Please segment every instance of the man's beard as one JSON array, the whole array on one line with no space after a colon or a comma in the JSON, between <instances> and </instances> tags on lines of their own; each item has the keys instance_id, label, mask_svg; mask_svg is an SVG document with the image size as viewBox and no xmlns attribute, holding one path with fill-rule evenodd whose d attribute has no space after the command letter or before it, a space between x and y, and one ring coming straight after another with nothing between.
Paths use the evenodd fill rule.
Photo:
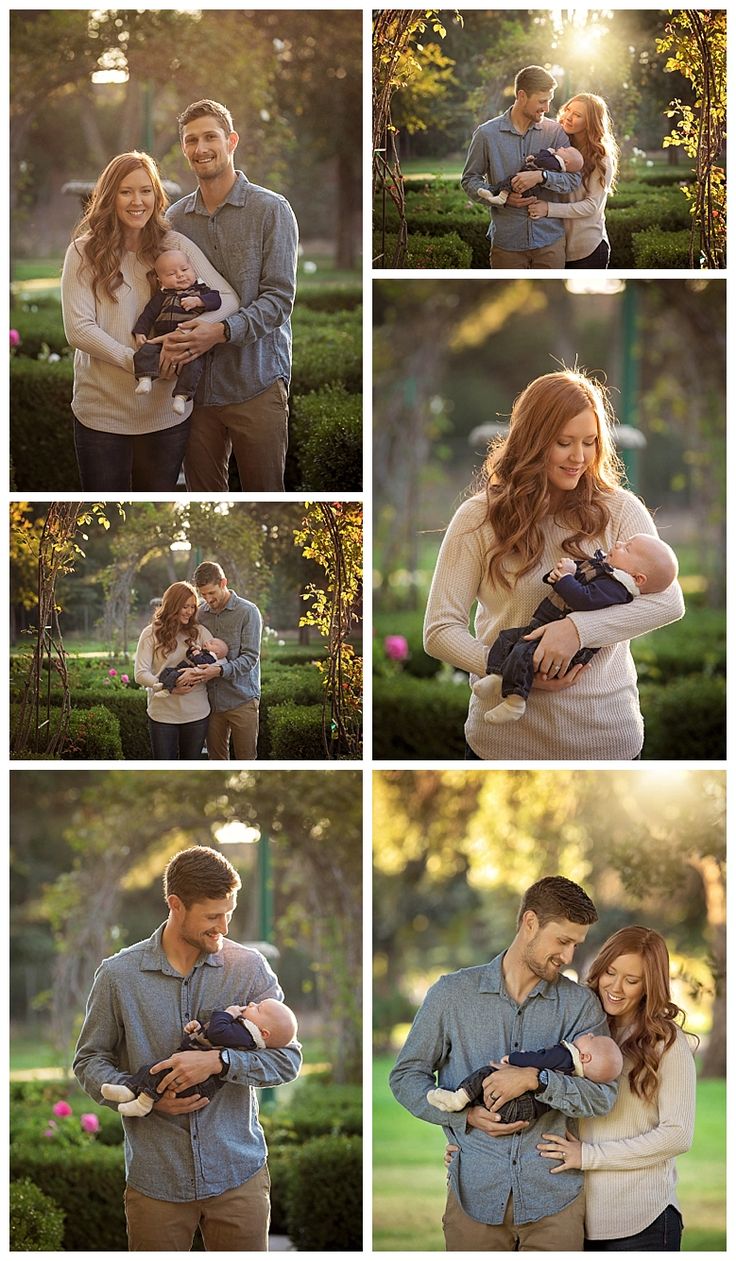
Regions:
<instances>
[{"instance_id":1,"label":"man's beard","mask_svg":"<svg viewBox=\"0 0 736 1261\"><path fill-rule=\"evenodd\" d=\"M218 953L222 949L223 939L221 935L217 938L216 944L204 934L199 938L192 937L183 932L181 934L184 941L193 948L208 953Z\"/></svg>"},{"instance_id":2,"label":"man's beard","mask_svg":"<svg viewBox=\"0 0 736 1261\"><path fill-rule=\"evenodd\" d=\"M531 952L529 948L524 955L524 963L532 974L540 979L550 983L555 983L559 978L561 967L557 967L548 960L544 963L540 963Z\"/></svg>"},{"instance_id":3,"label":"man's beard","mask_svg":"<svg viewBox=\"0 0 736 1261\"><path fill-rule=\"evenodd\" d=\"M220 163L216 160L202 168L197 163L193 164L193 169L198 179L204 181L220 177L227 169L229 164L227 159L223 159Z\"/></svg>"}]
</instances>

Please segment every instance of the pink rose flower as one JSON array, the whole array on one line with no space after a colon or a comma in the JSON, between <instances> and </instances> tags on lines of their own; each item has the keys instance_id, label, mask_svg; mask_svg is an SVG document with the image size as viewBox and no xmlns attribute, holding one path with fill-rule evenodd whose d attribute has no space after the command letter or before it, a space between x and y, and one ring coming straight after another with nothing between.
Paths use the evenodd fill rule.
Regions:
<instances>
[{"instance_id":1,"label":"pink rose flower","mask_svg":"<svg viewBox=\"0 0 736 1261\"><path fill-rule=\"evenodd\" d=\"M98 1116L93 1113L88 1113L81 1116L81 1126L84 1131L91 1134L98 1132L100 1128L100 1124Z\"/></svg>"},{"instance_id":2,"label":"pink rose flower","mask_svg":"<svg viewBox=\"0 0 736 1261\"><path fill-rule=\"evenodd\" d=\"M108 671L108 677L113 678L117 676L117 670L111 667Z\"/></svg>"},{"instance_id":3,"label":"pink rose flower","mask_svg":"<svg viewBox=\"0 0 736 1261\"><path fill-rule=\"evenodd\" d=\"M407 639L401 635L390 635L384 638L384 650L387 656L390 660L399 662L407 660L409 656L409 648Z\"/></svg>"},{"instance_id":4,"label":"pink rose flower","mask_svg":"<svg viewBox=\"0 0 736 1261\"><path fill-rule=\"evenodd\" d=\"M129 677L127 674L123 674L119 677L122 683L127 685L130 681Z\"/></svg>"},{"instance_id":5,"label":"pink rose flower","mask_svg":"<svg viewBox=\"0 0 736 1261\"><path fill-rule=\"evenodd\" d=\"M60 1117L64 1117L72 1115L72 1109L67 1101L60 1100L53 1106L52 1111L55 1116Z\"/></svg>"},{"instance_id":6,"label":"pink rose flower","mask_svg":"<svg viewBox=\"0 0 736 1261\"><path fill-rule=\"evenodd\" d=\"M18 347L21 343L21 338L19 332L15 329L9 329L9 339L11 347Z\"/></svg>"}]
</instances>

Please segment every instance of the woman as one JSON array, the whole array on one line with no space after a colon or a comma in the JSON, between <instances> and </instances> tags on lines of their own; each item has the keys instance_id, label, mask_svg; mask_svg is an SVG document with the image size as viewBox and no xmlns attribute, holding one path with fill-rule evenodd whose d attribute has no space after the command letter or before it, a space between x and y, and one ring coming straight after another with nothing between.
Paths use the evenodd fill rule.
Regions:
<instances>
[{"instance_id":1,"label":"woman","mask_svg":"<svg viewBox=\"0 0 736 1261\"><path fill-rule=\"evenodd\" d=\"M197 592L188 582L176 582L167 588L150 624L140 633L135 662L135 681L148 689L147 713L152 756L161 760L195 760L200 758L206 737L210 708L205 682L178 684L172 693L153 689L159 682L158 676L164 668L179 666L188 650L201 646L211 636L197 622Z\"/></svg>"},{"instance_id":2,"label":"woman","mask_svg":"<svg viewBox=\"0 0 736 1261\"><path fill-rule=\"evenodd\" d=\"M535 199L527 211L531 218L552 217L564 220L566 239L566 269L604 269L608 267L610 250L605 221L605 206L608 195L615 186L618 162L618 147L612 132L611 121L605 101L596 94L582 93L570 99L563 107L558 116L560 124L569 137L572 145L583 154L583 165L580 185L562 202Z\"/></svg>"},{"instance_id":3,"label":"woman","mask_svg":"<svg viewBox=\"0 0 736 1261\"><path fill-rule=\"evenodd\" d=\"M609 1115L579 1119L580 1139L546 1134L537 1146L542 1156L555 1162L550 1171L554 1176L572 1168L585 1170L585 1250L642 1251L679 1251L683 1220L677 1203L675 1157L692 1146L695 1103L695 1068L689 1040L677 1020L685 1015L671 1000L669 957L664 939L655 930L634 926L619 930L603 944L587 975L586 984L597 993L608 1019L609 1029L625 1059L616 1102ZM457 1147L450 1143L444 1152L448 1166ZM619 1234L624 1221L629 1232L625 1237Z\"/></svg>"},{"instance_id":4,"label":"woman","mask_svg":"<svg viewBox=\"0 0 736 1261\"><path fill-rule=\"evenodd\" d=\"M585 1171L586 1250L637 1251L680 1251L682 1217L677 1203L675 1157L691 1148L694 1128L695 1070L691 1046L677 1018L684 1022L684 1012L671 1000L669 958L665 941L656 931L634 925L618 931L604 943L586 978L586 984L598 994L613 1038L617 1041L625 1059L616 1102L608 1116L580 1119L580 1140L568 1133L566 1139L546 1134L537 1149L553 1162L552 1174L578 1168ZM620 1235L623 1222L629 1233Z\"/></svg>"},{"instance_id":5,"label":"woman","mask_svg":"<svg viewBox=\"0 0 736 1261\"><path fill-rule=\"evenodd\" d=\"M612 444L608 405L601 386L580 372L562 371L537 378L515 399L508 434L491 447L483 469L483 490L462 504L450 524L439 554L425 616L425 651L476 677L486 673L489 648L502 629L526 625L546 590L541 579L563 555L580 556L599 548L607 553L616 542L640 533L657 534L652 519L640 501L621 486L622 470ZM629 760L639 757L644 739L630 639L682 617L685 607L676 581L661 594L641 594L629 604L610 609L576 613L536 631L535 681L524 718L500 728L483 720L488 705L473 695L465 728L469 759L518 760ZM601 648L588 666L565 670L580 647ZM468 631L469 614L477 600L474 635Z\"/></svg>"},{"instance_id":6,"label":"woman","mask_svg":"<svg viewBox=\"0 0 736 1261\"><path fill-rule=\"evenodd\" d=\"M173 411L172 384L173 368L162 354L161 368L168 376L155 381L150 394L136 394L133 361L135 342L132 331L141 312L158 287L152 265L162 247L184 251L197 274L223 297L220 309L200 316L206 320L220 319L238 309L237 295L192 242L169 229L163 215L168 203L154 161L144 153L131 152L114 158L99 177L86 213L74 233L65 258L60 289L66 339L75 348L73 409L75 446L83 491L173 491L176 487L189 431L190 402L184 420Z\"/></svg>"}]
</instances>

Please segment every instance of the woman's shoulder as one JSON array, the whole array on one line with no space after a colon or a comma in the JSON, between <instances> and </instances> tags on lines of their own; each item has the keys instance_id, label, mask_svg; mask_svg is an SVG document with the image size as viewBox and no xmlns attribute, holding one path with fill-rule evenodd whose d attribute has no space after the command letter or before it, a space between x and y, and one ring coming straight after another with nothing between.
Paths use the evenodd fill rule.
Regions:
<instances>
[{"instance_id":1,"label":"woman's shoulder","mask_svg":"<svg viewBox=\"0 0 736 1261\"><path fill-rule=\"evenodd\" d=\"M458 506L452 517L449 528L477 529L484 524L487 514L487 506L485 494L481 492L470 497Z\"/></svg>"},{"instance_id":2,"label":"woman's shoulder","mask_svg":"<svg viewBox=\"0 0 736 1261\"><path fill-rule=\"evenodd\" d=\"M642 522L649 517L646 507L640 497L623 486L620 486L611 491L607 500L612 519L618 524L625 519L632 518L637 518Z\"/></svg>"},{"instance_id":3,"label":"woman's shoulder","mask_svg":"<svg viewBox=\"0 0 736 1261\"><path fill-rule=\"evenodd\" d=\"M676 1029L676 1035L669 1047L663 1051L660 1063L660 1072L680 1073L694 1071L694 1057L698 1039L678 1025Z\"/></svg>"}]
</instances>

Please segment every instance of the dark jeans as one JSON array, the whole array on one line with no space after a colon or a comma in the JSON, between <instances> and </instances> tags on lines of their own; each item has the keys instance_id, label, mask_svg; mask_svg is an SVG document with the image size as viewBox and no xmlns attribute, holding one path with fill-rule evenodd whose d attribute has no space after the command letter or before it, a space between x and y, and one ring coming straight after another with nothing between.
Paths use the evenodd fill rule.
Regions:
<instances>
[{"instance_id":1,"label":"dark jeans","mask_svg":"<svg viewBox=\"0 0 736 1261\"><path fill-rule=\"evenodd\" d=\"M119 1084L125 1085L137 1095L144 1093L156 1100L160 1097L156 1088L170 1072L170 1068L161 1069L156 1073L151 1073L151 1065L142 1067L129 1075ZM196 1094L211 1099L224 1084L218 1075L208 1077L204 1082L177 1091L177 1098L186 1097ZM199 1042L185 1035L176 1052L204 1049ZM170 1058L162 1055L161 1059Z\"/></svg>"},{"instance_id":2,"label":"dark jeans","mask_svg":"<svg viewBox=\"0 0 736 1261\"><path fill-rule=\"evenodd\" d=\"M190 419L168 429L135 436L110 433L85 427L74 416L74 442L83 490L92 492L161 491L175 491L189 434Z\"/></svg>"},{"instance_id":3,"label":"dark jeans","mask_svg":"<svg viewBox=\"0 0 736 1261\"><path fill-rule=\"evenodd\" d=\"M172 395L193 399L205 366L205 355L184 363L178 369L176 378L172 383ZM157 379L159 375L161 344L147 342L134 353L134 368L136 379L143 377Z\"/></svg>"},{"instance_id":4,"label":"dark jeans","mask_svg":"<svg viewBox=\"0 0 736 1261\"><path fill-rule=\"evenodd\" d=\"M610 257L610 244L603 239L593 252L585 258L573 261L567 261L565 265L565 269L607 269Z\"/></svg>"},{"instance_id":5,"label":"dark jeans","mask_svg":"<svg viewBox=\"0 0 736 1261\"><path fill-rule=\"evenodd\" d=\"M148 720L149 733L153 758L157 760L201 760L209 720L209 716L190 722L178 724L151 720L149 715Z\"/></svg>"},{"instance_id":6,"label":"dark jeans","mask_svg":"<svg viewBox=\"0 0 736 1261\"><path fill-rule=\"evenodd\" d=\"M646 1251L680 1251L683 1223L679 1211L670 1204L650 1225L640 1232L632 1236L615 1239L599 1240L585 1240L584 1250L633 1252Z\"/></svg>"},{"instance_id":7,"label":"dark jeans","mask_svg":"<svg viewBox=\"0 0 736 1261\"><path fill-rule=\"evenodd\" d=\"M539 642L527 640L523 637L540 627L565 618L565 610L559 609L549 598L545 598L538 606L527 626L502 630L488 653L487 674L499 674L502 679L502 698L515 695L527 700L535 675L533 656ZM572 658L565 674L578 664L588 664L599 649L580 648Z\"/></svg>"}]
</instances>

